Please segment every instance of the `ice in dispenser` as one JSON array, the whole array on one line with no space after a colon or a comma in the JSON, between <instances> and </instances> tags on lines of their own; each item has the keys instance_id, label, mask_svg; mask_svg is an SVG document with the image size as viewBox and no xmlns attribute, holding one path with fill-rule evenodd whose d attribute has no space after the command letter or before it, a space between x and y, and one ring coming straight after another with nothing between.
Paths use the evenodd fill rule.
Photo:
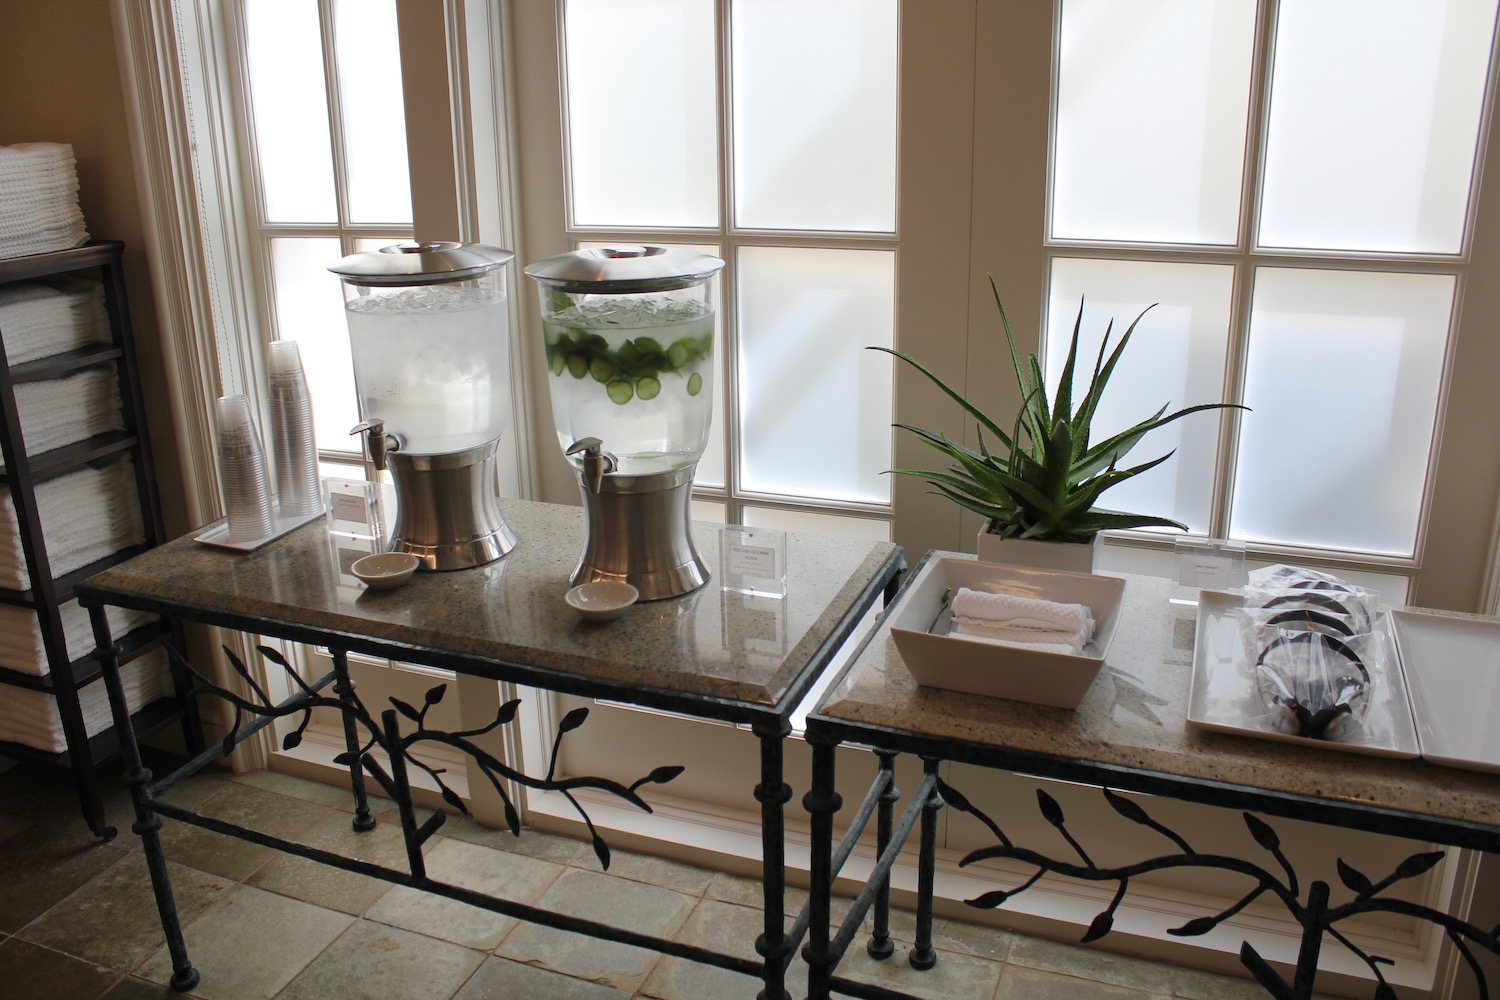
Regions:
<instances>
[{"instance_id":1,"label":"ice in dispenser","mask_svg":"<svg viewBox=\"0 0 1500 1000\"><path fill-rule=\"evenodd\" d=\"M353 431L364 434L367 452L378 469L391 469L397 496L397 512L389 549L415 554L427 570L461 569L493 561L509 552L516 540L499 511L495 459L498 443L509 423L512 398L506 268L514 254L486 245L412 241L346 257L329 268L342 277L361 422Z\"/></svg>"}]
</instances>

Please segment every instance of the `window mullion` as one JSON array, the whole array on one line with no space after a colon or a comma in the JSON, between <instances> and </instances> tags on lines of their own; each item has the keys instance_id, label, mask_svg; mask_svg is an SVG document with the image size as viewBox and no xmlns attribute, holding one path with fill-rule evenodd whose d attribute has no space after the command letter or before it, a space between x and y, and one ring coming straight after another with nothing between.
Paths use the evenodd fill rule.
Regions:
<instances>
[{"instance_id":1,"label":"window mullion","mask_svg":"<svg viewBox=\"0 0 1500 1000\"><path fill-rule=\"evenodd\" d=\"M718 108L719 208L720 252L726 263L720 284L721 308L719 325L723 398L722 402L726 425L722 430L724 447L723 491L726 521L734 525L744 523L744 503L740 472L742 445L739 390L739 284L737 252L740 234L735 225L734 210L735 201L733 103L733 52L729 0L719 0L716 4L717 29L716 33L719 97Z\"/></svg>"},{"instance_id":2,"label":"window mullion","mask_svg":"<svg viewBox=\"0 0 1500 1000\"><path fill-rule=\"evenodd\" d=\"M353 252L352 240L356 237L350 231L350 209L348 201L348 169L342 113L342 103L339 96L339 70L334 23L333 0L319 0L319 17L323 40L325 91L325 98L327 105L333 163L338 221L337 229L341 244L347 254Z\"/></svg>"},{"instance_id":3,"label":"window mullion","mask_svg":"<svg viewBox=\"0 0 1500 1000\"><path fill-rule=\"evenodd\" d=\"M1257 26L1250 85L1245 161L1242 174L1240 219L1226 362L1221 398L1229 403L1243 401L1249 348L1249 331L1256 262L1253 252L1259 228L1271 90L1275 29L1279 0L1261 0L1257 13ZM1243 411L1225 411L1221 416L1209 522L1209 536L1225 538L1229 535Z\"/></svg>"}]
</instances>

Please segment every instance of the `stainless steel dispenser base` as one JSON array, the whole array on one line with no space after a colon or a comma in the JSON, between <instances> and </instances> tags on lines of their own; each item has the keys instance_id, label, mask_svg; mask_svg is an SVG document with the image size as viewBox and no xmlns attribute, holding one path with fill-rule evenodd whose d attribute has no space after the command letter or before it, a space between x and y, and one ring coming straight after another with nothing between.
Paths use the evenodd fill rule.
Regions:
<instances>
[{"instance_id":1,"label":"stainless steel dispenser base","mask_svg":"<svg viewBox=\"0 0 1500 1000\"><path fill-rule=\"evenodd\" d=\"M580 487L586 511L588 533L584 553L570 581L575 585L604 580L627 582L637 588L643 601L661 600L689 593L707 584L711 574L693 544L690 527L690 500L695 466L643 476L604 475L596 493L580 475Z\"/></svg>"},{"instance_id":2,"label":"stainless steel dispenser base","mask_svg":"<svg viewBox=\"0 0 1500 1000\"><path fill-rule=\"evenodd\" d=\"M496 486L497 440L466 451L435 455L416 455L393 451L386 456L395 484L398 508L389 550L413 553L420 561L419 569L442 571L472 568L501 558L512 550L518 541L499 510Z\"/></svg>"}]
</instances>

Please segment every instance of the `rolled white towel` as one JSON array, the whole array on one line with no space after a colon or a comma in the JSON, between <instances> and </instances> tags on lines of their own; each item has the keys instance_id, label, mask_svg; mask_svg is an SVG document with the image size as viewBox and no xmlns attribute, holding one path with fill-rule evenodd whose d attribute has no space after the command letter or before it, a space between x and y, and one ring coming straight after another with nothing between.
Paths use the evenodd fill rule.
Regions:
<instances>
[{"instance_id":1,"label":"rolled white towel","mask_svg":"<svg viewBox=\"0 0 1500 1000\"><path fill-rule=\"evenodd\" d=\"M995 641L1008 645L1036 648L1046 648L1050 651L1079 654L1088 641L1080 631L1023 627L999 624L988 620L955 616L950 632L969 637Z\"/></svg>"},{"instance_id":2,"label":"rolled white towel","mask_svg":"<svg viewBox=\"0 0 1500 1000\"><path fill-rule=\"evenodd\" d=\"M1049 601L1010 594L979 591L961 587L953 598L952 608L955 618L971 619L1011 627L1082 633L1085 643L1092 637L1094 624L1091 611L1087 606Z\"/></svg>"},{"instance_id":3,"label":"rolled white towel","mask_svg":"<svg viewBox=\"0 0 1500 1000\"><path fill-rule=\"evenodd\" d=\"M1076 655L1081 651L1070 643L1056 643L1021 641L1013 641L970 632L960 632L956 627L951 634L961 634L965 639L995 645L1027 650L1063 654Z\"/></svg>"}]
</instances>

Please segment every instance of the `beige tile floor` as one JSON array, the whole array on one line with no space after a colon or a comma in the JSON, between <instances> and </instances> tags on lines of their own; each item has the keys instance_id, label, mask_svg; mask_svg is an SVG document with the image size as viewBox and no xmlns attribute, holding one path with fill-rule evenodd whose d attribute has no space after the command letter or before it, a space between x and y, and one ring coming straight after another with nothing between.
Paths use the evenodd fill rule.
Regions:
<instances>
[{"instance_id":1,"label":"beige tile floor","mask_svg":"<svg viewBox=\"0 0 1500 1000\"><path fill-rule=\"evenodd\" d=\"M757 982L722 970L546 929L168 821L163 837L190 954L203 979L191 996L212 1000L483 1000L626 1000L716 1000L756 996ZM110 792L111 818L122 830L110 844L91 836L79 814L70 781L61 771L0 763L0 996L8 1000L140 1000L181 996L164 987L170 971L137 837L129 832L124 789ZM584 843L528 830L519 838L452 819L427 846L428 871L446 881L527 901L752 958L759 923L758 882L619 850L606 874ZM879 963L854 946L840 973L938 1000L1249 1000L1266 995L1248 981L1116 956L945 919L935 926L936 969L918 974L903 960L915 926L909 912L893 914L896 957ZM196 777L172 792L178 800L224 818L255 817L257 825L295 840L345 850L375 862L401 864L399 829L387 822L355 840L346 791L266 772ZM807 977L793 965L792 991L801 997Z\"/></svg>"}]
</instances>

